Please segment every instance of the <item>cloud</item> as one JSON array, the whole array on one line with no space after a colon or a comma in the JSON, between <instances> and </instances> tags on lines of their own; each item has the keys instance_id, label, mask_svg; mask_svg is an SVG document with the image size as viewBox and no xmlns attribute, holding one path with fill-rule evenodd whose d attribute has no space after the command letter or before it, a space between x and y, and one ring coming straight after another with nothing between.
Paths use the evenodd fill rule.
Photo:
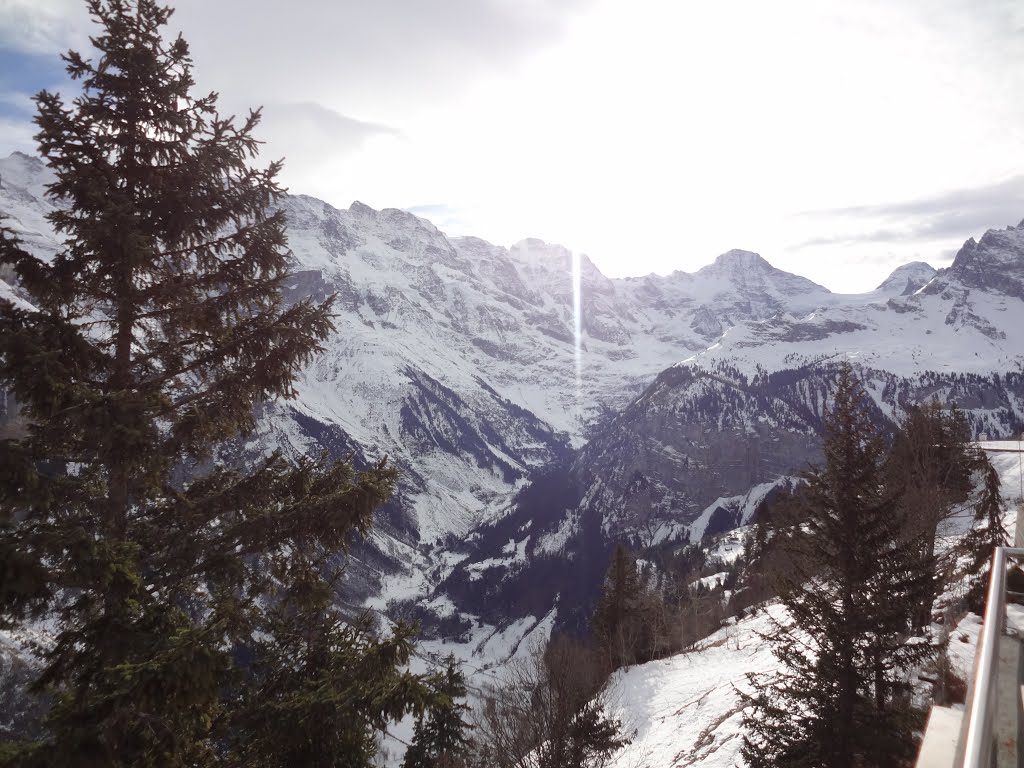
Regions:
<instances>
[{"instance_id":1,"label":"cloud","mask_svg":"<svg viewBox=\"0 0 1024 768\"><path fill-rule=\"evenodd\" d=\"M87 44L89 27L86 21L85 4L79 0L4 0L0 5L0 48L30 53L47 54L62 52L70 46Z\"/></svg>"},{"instance_id":2,"label":"cloud","mask_svg":"<svg viewBox=\"0 0 1024 768\"><path fill-rule=\"evenodd\" d=\"M198 92L214 90L224 94L222 111L244 113L249 106L264 105L264 120L257 135L266 140L265 154L288 157L287 171L292 182L311 183L320 190L328 176L348 173L342 161L373 138L388 136L402 141L402 131L426 110L437 110L449 97L462 95L483 77L513 73L519 62L563 37L573 17L597 0L446 0L441 4L410 0L292 0L284 7L276 0L170 0L175 9L165 32L169 36L181 32L192 50ZM71 46L90 58L95 55L85 36L92 31L82 0L0 0L0 59L5 49L21 56L12 66L0 66L0 89L33 92L54 82L2 83L3 71L26 74L28 56L41 56L60 66L58 55Z\"/></svg>"},{"instance_id":3,"label":"cloud","mask_svg":"<svg viewBox=\"0 0 1024 768\"><path fill-rule=\"evenodd\" d=\"M443 203L433 203L406 207L404 210L417 216L428 220L447 235L452 237L466 235L479 235L473 222L466 219L466 211L458 207Z\"/></svg>"},{"instance_id":4,"label":"cloud","mask_svg":"<svg viewBox=\"0 0 1024 768\"><path fill-rule=\"evenodd\" d=\"M66 72L64 63L57 55L28 52L8 48L0 47L0 104L27 113L34 112L30 98L42 89L66 91L71 82Z\"/></svg>"},{"instance_id":5,"label":"cloud","mask_svg":"<svg viewBox=\"0 0 1024 768\"><path fill-rule=\"evenodd\" d=\"M447 0L441 3L401 0L291 0L284 6L277 0L171 0L175 11L166 29L170 36L180 31L192 48L200 91L213 88L259 104L274 101L316 101L347 114L387 116L407 111L412 106L430 104L445 94L458 91L481 75L510 70L524 57L562 37L572 17L597 0ZM0 49L55 55L71 47L90 55L87 36L92 30L82 0L3 0L0 4Z\"/></svg>"},{"instance_id":6,"label":"cloud","mask_svg":"<svg viewBox=\"0 0 1024 768\"><path fill-rule=\"evenodd\" d=\"M0 115L0 157L6 157L11 153L15 151L30 153L34 152L35 144L33 137L36 130L33 124L23 119L13 120Z\"/></svg>"},{"instance_id":7,"label":"cloud","mask_svg":"<svg viewBox=\"0 0 1024 768\"><path fill-rule=\"evenodd\" d=\"M885 218L900 217L908 215L921 216L968 212L972 213L989 212L995 207L1015 204L1019 211L1024 208L1024 173L989 185L956 190L906 201L869 205L854 206L822 211L811 211L806 215L833 215L876 216Z\"/></svg>"},{"instance_id":8,"label":"cloud","mask_svg":"<svg viewBox=\"0 0 1024 768\"><path fill-rule=\"evenodd\" d=\"M0 108L6 108L20 114L31 113L34 108L34 104L30 95L24 92L12 90L2 90L0 93Z\"/></svg>"},{"instance_id":9,"label":"cloud","mask_svg":"<svg viewBox=\"0 0 1024 768\"><path fill-rule=\"evenodd\" d=\"M32 153L37 149L33 137L37 130L33 122L36 109L31 97L41 90L61 90L59 84L66 81L61 62L54 57L16 51L0 48L0 156L5 156L13 151Z\"/></svg>"},{"instance_id":10,"label":"cloud","mask_svg":"<svg viewBox=\"0 0 1024 768\"><path fill-rule=\"evenodd\" d=\"M429 105L443 94L458 90L482 74L509 69L530 52L559 38L573 12L590 0L448 0L440 3L404 0L291 0L284 9L278 0L180 0L168 27L173 31L181 30L193 49L200 84L209 79L216 88L264 100L287 99L325 101L324 94L332 95L329 105L349 114L387 116L407 111L411 105Z\"/></svg>"},{"instance_id":11,"label":"cloud","mask_svg":"<svg viewBox=\"0 0 1024 768\"><path fill-rule=\"evenodd\" d=\"M255 131L256 136L267 143L267 148L260 154L268 158L286 156L288 170L301 174L331 158L345 157L357 151L366 141L375 136L386 135L401 137L401 132L388 126L357 120L316 102L272 102L264 105L261 124ZM220 104L221 113L232 111L233 104L229 102ZM236 111L244 113L244 107Z\"/></svg>"},{"instance_id":12,"label":"cloud","mask_svg":"<svg viewBox=\"0 0 1024 768\"><path fill-rule=\"evenodd\" d=\"M809 238L791 247L798 248L859 243L881 243L897 241L932 241L956 238L963 240L991 228L1017 224L1024 215L1024 173L987 185L949 191L934 195L904 201L803 212L796 217L832 224L835 232Z\"/></svg>"},{"instance_id":13,"label":"cloud","mask_svg":"<svg viewBox=\"0 0 1024 768\"><path fill-rule=\"evenodd\" d=\"M402 132L388 126L359 120L347 116L316 102L291 102L277 103L273 102L264 106L263 115L263 125L281 125L289 128L300 127L314 133L316 138L325 138L343 143L356 143L371 135L384 134L400 136Z\"/></svg>"},{"instance_id":14,"label":"cloud","mask_svg":"<svg viewBox=\"0 0 1024 768\"><path fill-rule=\"evenodd\" d=\"M426 204L407 207L406 211L420 217L428 218L432 216L448 216L455 212L451 206L443 203L436 203L434 204Z\"/></svg>"}]
</instances>

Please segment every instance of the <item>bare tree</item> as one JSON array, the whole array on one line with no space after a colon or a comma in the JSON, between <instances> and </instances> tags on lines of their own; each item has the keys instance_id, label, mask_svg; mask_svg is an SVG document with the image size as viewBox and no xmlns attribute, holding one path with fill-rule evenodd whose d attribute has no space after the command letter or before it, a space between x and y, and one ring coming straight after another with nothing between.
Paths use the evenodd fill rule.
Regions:
<instances>
[{"instance_id":1,"label":"bare tree","mask_svg":"<svg viewBox=\"0 0 1024 768\"><path fill-rule=\"evenodd\" d=\"M610 719L604 713L601 692L606 680L601 661L596 653L563 636L556 636L545 648L538 644L525 659L513 661L507 667L503 684L486 691L476 722L477 748L476 765L503 768L601 768L614 753L629 742L619 721Z\"/></svg>"}]
</instances>

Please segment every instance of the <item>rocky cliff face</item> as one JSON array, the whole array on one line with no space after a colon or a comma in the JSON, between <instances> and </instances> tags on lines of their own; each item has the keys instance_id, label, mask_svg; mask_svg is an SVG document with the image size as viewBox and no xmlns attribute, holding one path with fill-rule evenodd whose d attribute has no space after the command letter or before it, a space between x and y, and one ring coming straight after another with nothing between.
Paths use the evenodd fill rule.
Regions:
<instances>
[{"instance_id":1,"label":"rocky cliff face","mask_svg":"<svg viewBox=\"0 0 1024 768\"><path fill-rule=\"evenodd\" d=\"M985 233L977 243L973 238L968 240L958 253L943 283L957 283L966 288L1024 299L1024 262L1020 259L1024 249L1024 220L1016 227L1009 227L1003 230L991 230Z\"/></svg>"}]
</instances>

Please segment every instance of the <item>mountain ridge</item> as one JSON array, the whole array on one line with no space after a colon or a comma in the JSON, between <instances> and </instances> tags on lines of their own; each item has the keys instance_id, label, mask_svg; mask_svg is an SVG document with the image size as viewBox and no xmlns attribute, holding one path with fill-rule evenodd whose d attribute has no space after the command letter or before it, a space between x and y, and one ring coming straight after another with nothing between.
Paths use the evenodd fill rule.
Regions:
<instances>
[{"instance_id":1,"label":"mountain ridge","mask_svg":"<svg viewBox=\"0 0 1024 768\"><path fill-rule=\"evenodd\" d=\"M225 461L243 461L275 449L291 456L322 449L368 462L388 455L402 471L394 501L378 515L376 532L355 554L349 586L353 605L365 601L383 608L388 600L430 594L455 572L460 557L467 583L489 578L480 563L491 559L530 567L533 551L556 558L560 542L586 548L599 560L611 540L659 529L664 541L695 533L702 514L704 527L742 514L731 500L786 475L786 466L765 474L762 462L782 440L793 463L813 455L816 415L829 390L822 374L836 359L852 359L879 389L880 408L897 413L886 387L910 401L933 394L978 398L977 427L998 433L1021 408L1017 395L992 379L1021 368L1024 320L1014 269L1024 256L1019 236L986 233L945 271L911 263L895 270L873 293L837 294L804 278L778 269L753 251L731 250L696 272L609 279L586 256L579 256L579 338L576 334L573 253L531 237L506 248L472 237L449 238L429 221L395 207L378 211L357 201L342 210L310 196L288 195L278 203L287 213L295 273L284 287L285 301L336 295L336 331L296 383L297 400L266 404L253 434L222 452ZM0 211L28 248L49 257L59 246L44 217L53 204L42 196L47 170L27 155L0 160ZM454 554L449 542L466 541L487 525L528 518L536 511L538 529L529 542L514 531L512 555L503 551L510 540L478 541L475 553ZM531 509L515 500L549 475L567 501L562 509ZM922 388L907 383L931 368L945 376ZM750 463L752 469L716 475L715 462ZM970 389L957 389L956 374L974 375ZM0 282L0 295L15 296L16 288ZM993 286L1000 270L1013 279ZM582 471L587 461L600 468L598 473Z\"/></svg>"}]
</instances>

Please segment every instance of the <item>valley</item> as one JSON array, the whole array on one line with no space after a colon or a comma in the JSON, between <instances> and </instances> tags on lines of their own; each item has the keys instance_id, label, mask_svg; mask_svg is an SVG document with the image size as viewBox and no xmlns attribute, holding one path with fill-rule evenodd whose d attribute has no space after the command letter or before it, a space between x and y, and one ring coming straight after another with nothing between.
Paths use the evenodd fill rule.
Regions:
<instances>
[{"instance_id":1,"label":"valley","mask_svg":"<svg viewBox=\"0 0 1024 768\"><path fill-rule=\"evenodd\" d=\"M935 397L964 409L975 433L1005 438L1020 430L1024 413L1024 226L989 232L965 244L950 268L938 271L919 261L900 268L868 294L836 294L746 251L728 251L697 272L608 279L585 257L534 239L503 248L472 237L448 238L428 221L397 209L374 210L358 202L342 210L308 196L285 197L294 270L284 300L335 295L335 332L296 384L297 398L263 405L255 433L222 449L221 462L245 462L278 450L291 457L322 452L364 466L385 456L401 470L398 494L377 516L373 533L354 549L340 601L355 612L365 606L384 613L411 602L443 623L485 623L493 634L550 620L582 632L613 543L626 541L640 548L690 542L749 523L760 504L818 455L818 434L836 363L852 361L875 401L879 423L893 422L909 406ZM45 256L58 246L45 220L47 173L38 160L17 153L0 162L0 215L30 249ZM1 295L18 296L16 287L0 282Z\"/></svg>"}]
</instances>

